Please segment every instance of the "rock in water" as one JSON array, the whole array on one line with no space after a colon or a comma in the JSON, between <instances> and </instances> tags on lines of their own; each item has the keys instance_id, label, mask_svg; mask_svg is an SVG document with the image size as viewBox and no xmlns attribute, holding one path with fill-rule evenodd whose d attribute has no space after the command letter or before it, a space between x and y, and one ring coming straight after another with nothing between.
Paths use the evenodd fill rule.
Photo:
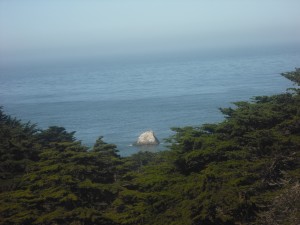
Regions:
<instances>
[{"instance_id":1,"label":"rock in water","mask_svg":"<svg viewBox=\"0 0 300 225\"><path fill-rule=\"evenodd\" d=\"M138 137L137 143L136 141L135 145L158 145L159 143L159 141L154 134L154 132L152 131L147 131L143 133Z\"/></svg>"}]
</instances>

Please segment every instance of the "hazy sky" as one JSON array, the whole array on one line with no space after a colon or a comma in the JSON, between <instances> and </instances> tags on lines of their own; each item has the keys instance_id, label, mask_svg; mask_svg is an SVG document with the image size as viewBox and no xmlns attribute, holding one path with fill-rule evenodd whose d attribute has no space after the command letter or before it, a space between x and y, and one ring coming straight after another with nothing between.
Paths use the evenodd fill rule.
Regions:
<instances>
[{"instance_id":1,"label":"hazy sky","mask_svg":"<svg viewBox=\"0 0 300 225\"><path fill-rule=\"evenodd\" d=\"M0 0L0 60L5 61L17 59L86 56L92 55L107 56L122 54L143 54L164 52L168 53L184 51L195 49L226 48L244 46L255 46L269 44L279 44L300 43L300 0L147 0L51 0Z\"/></svg>"}]
</instances>

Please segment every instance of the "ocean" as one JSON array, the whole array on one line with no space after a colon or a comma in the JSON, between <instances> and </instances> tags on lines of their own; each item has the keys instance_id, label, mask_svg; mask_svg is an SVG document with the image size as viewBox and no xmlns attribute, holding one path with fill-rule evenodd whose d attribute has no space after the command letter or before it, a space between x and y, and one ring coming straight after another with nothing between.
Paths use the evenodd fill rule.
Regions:
<instances>
[{"instance_id":1,"label":"ocean","mask_svg":"<svg viewBox=\"0 0 300 225\"><path fill-rule=\"evenodd\" d=\"M233 106L232 102L250 100L252 96L269 95L285 92L287 88L292 87L292 83L281 76L282 72L291 71L300 66L300 48L281 51L255 52L248 54L217 55L208 57L195 54L190 57L175 58L155 60L147 60L116 62L96 61L73 64L18 66L1 66L0 71L0 103L3 107L4 112L20 119L25 122L30 121L37 124L40 129L55 125L64 127L69 131L76 131L75 137L86 145L91 147L99 136L104 136L104 141L116 144L122 156L128 156L142 149L131 145L143 131L153 130L161 143L159 147L145 149L152 151L164 150L165 146L164 139L172 135L171 127L196 126L206 123L215 123L223 120L223 115L219 112L219 108Z\"/></svg>"}]
</instances>

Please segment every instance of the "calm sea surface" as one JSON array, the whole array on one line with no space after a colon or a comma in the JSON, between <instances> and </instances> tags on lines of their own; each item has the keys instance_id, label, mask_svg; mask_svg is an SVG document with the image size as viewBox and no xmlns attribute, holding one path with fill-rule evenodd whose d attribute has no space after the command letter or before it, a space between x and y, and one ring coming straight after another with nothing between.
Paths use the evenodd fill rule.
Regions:
<instances>
[{"instance_id":1,"label":"calm sea surface","mask_svg":"<svg viewBox=\"0 0 300 225\"><path fill-rule=\"evenodd\" d=\"M287 88L292 86L291 82L280 76L281 72L291 71L296 67L300 67L300 50L294 50L272 53L219 57L194 57L178 60L165 60L134 63L100 63L58 66L20 67L0 68L0 103L4 108L5 112L25 121L29 120L43 128L53 125L63 126L69 131L76 131L76 137L88 146L92 146L98 136L104 136L104 141L116 144L122 155L129 155L140 150L131 146L141 132L151 129L161 141L171 135L170 127L197 125L221 121L223 117L217 108L230 106L232 101L249 100L252 96L267 95L284 92ZM163 150L163 143L159 148Z\"/></svg>"}]
</instances>

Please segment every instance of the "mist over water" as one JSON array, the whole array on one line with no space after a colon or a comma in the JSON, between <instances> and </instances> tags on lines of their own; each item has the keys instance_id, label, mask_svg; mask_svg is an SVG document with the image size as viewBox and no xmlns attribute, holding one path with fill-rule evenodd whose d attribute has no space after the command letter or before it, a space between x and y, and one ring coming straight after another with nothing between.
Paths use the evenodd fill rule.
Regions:
<instances>
[{"instance_id":1,"label":"mist over water","mask_svg":"<svg viewBox=\"0 0 300 225\"><path fill-rule=\"evenodd\" d=\"M39 1L35 0L20 1L15 0L1 0L0 5L0 65L13 65L17 63L42 63L53 61L99 58L114 58L122 56L130 58L134 56L154 54L175 54L184 52L229 49L237 47L257 47L269 45L278 46L284 44L293 43L300 44L300 17L299 12L300 2L296 0L257 0L247 1L229 0L225 1L169 0L160 1L156 0L148 1L132 0L120 1L116 0L106 1L87 1L73 0L72 2L65 0Z\"/></svg>"},{"instance_id":2,"label":"mist over water","mask_svg":"<svg viewBox=\"0 0 300 225\"><path fill-rule=\"evenodd\" d=\"M223 117L217 108L232 106L231 102L247 100L253 96L281 93L292 85L289 81L280 76L280 73L292 70L299 65L300 57L299 47L285 51L261 52L246 54L203 57L195 55L174 59L164 60L126 61L105 62L100 60L72 64L66 63L55 66L51 65L19 67L0 67L0 100L5 112L26 121L30 120L42 128L54 125L63 126L69 131L76 131L76 137L88 146L92 146L98 136L103 135L106 142L115 143L120 151L121 155L129 155L139 150L131 145L142 131L152 129L162 143L156 150L164 148L164 139L172 135L170 127L187 126L194 126L221 121Z\"/></svg>"}]
</instances>

